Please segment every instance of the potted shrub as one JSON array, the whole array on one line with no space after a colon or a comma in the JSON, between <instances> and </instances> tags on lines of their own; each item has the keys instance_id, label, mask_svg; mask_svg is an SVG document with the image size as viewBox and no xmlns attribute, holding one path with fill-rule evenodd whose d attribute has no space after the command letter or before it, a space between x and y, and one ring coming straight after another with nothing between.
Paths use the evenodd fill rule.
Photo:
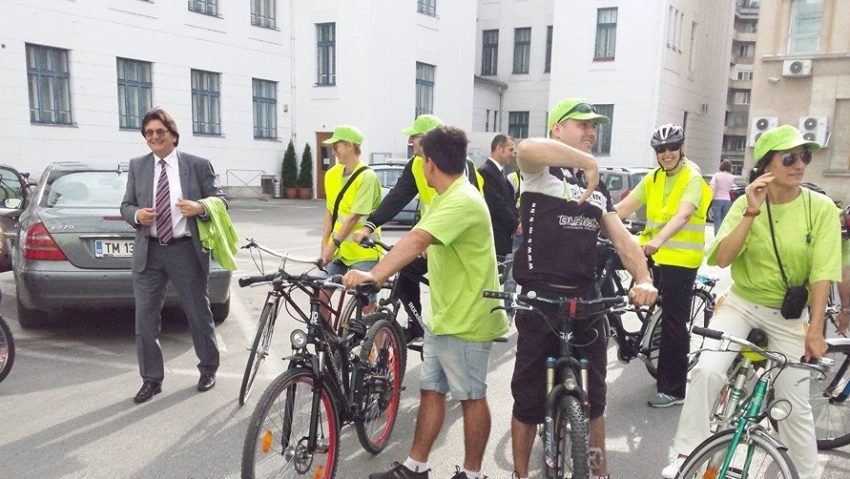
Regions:
<instances>
[{"instance_id":1,"label":"potted shrub","mask_svg":"<svg viewBox=\"0 0 850 479\"><path fill-rule=\"evenodd\" d=\"M295 149L292 141L290 141L286 150L283 160L281 174L285 197L288 199L293 199L296 197L297 179L298 175Z\"/></svg>"},{"instance_id":2,"label":"potted shrub","mask_svg":"<svg viewBox=\"0 0 850 479\"><path fill-rule=\"evenodd\" d=\"M298 197L302 199L312 199L312 194L313 179L312 175L313 161L310 145L309 144L305 144L300 165L300 169L297 182L298 186Z\"/></svg>"}]
</instances>

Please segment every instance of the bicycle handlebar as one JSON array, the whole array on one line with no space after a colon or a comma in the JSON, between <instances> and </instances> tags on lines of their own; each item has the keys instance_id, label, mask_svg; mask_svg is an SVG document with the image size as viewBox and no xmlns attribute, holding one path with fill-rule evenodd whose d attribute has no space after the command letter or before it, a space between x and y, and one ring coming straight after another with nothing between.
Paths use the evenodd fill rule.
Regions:
<instances>
[{"instance_id":1,"label":"bicycle handlebar","mask_svg":"<svg viewBox=\"0 0 850 479\"><path fill-rule=\"evenodd\" d=\"M362 240L359 245L364 248L374 248L379 247L384 250L388 252L393 248L393 245L389 245L379 240L374 239L367 237Z\"/></svg>"},{"instance_id":2,"label":"bicycle handlebar","mask_svg":"<svg viewBox=\"0 0 850 479\"><path fill-rule=\"evenodd\" d=\"M252 238L246 238L247 243L239 249L248 249L255 248L270 255L278 258L284 261L290 261L298 263L320 266L319 259L315 258L298 257L298 256L291 255L287 252L278 252L270 249L258 243Z\"/></svg>"},{"instance_id":3,"label":"bicycle handlebar","mask_svg":"<svg viewBox=\"0 0 850 479\"><path fill-rule=\"evenodd\" d=\"M606 313L626 306L627 302L625 298L620 296L612 297L604 297L588 300L577 298L569 298L565 297L553 298L540 297L534 290L523 294L492 290L483 290L482 297L490 299L495 299L510 300L515 303L524 303L528 301L535 301L550 304L557 306L567 306L569 309L570 317L588 317Z\"/></svg>"}]
</instances>

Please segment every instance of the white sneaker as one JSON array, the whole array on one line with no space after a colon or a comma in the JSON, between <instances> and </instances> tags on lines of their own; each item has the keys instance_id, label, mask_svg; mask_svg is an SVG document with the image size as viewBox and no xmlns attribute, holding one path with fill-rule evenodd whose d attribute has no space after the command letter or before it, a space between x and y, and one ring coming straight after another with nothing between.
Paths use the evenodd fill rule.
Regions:
<instances>
[{"instance_id":1,"label":"white sneaker","mask_svg":"<svg viewBox=\"0 0 850 479\"><path fill-rule=\"evenodd\" d=\"M661 474L663 479L675 479L677 474L680 470L686 458L682 457L676 457L671 463L662 470Z\"/></svg>"}]
</instances>

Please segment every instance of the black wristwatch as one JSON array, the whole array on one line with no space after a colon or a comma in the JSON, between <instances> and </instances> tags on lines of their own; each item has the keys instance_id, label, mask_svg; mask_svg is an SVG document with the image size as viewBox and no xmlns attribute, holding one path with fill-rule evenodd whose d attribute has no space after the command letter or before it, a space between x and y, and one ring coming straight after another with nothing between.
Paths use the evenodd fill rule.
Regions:
<instances>
[{"instance_id":1,"label":"black wristwatch","mask_svg":"<svg viewBox=\"0 0 850 479\"><path fill-rule=\"evenodd\" d=\"M334 245L338 248L340 248L341 244L341 241L334 236L332 234L331 238Z\"/></svg>"}]
</instances>

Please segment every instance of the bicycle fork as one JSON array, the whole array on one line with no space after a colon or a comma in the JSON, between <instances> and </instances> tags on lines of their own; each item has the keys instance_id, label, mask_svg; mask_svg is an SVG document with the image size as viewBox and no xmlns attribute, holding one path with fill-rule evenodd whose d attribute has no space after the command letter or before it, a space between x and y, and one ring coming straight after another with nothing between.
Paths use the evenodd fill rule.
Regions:
<instances>
[{"instance_id":1,"label":"bicycle fork","mask_svg":"<svg viewBox=\"0 0 850 479\"><path fill-rule=\"evenodd\" d=\"M556 359L550 356L546 361L546 381L547 393L545 401L544 432L544 447L546 464L552 468L557 467L557 444L555 438L556 434L554 420L560 398L565 395L570 395L578 398L585 412L589 406L586 392L588 387L588 369L589 363L584 359L578 359L568 356ZM564 380L555 385L556 371L565 370ZM579 378L576 378L575 371L579 371Z\"/></svg>"}]
</instances>

